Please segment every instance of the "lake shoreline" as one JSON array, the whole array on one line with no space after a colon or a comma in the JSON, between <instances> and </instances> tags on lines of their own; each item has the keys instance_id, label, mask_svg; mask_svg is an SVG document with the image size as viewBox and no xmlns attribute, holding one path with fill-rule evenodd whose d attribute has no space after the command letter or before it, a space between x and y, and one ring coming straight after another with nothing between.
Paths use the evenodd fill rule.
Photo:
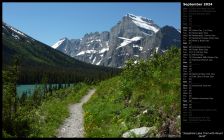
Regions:
<instances>
[{"instance_id":1,"label":"lake shoreline","mask_svg":"<svg viewBox=\"0 0 224 140\"><path fill-rule=\"evenodd\" d=\"M39 89L42 90L45 88L45 84L18 84L16 87L16 93L18 97L20 97L24 94L29 95L29 96L33 95L34 91ZM73 83L69 83L71 84L46 84L47 87L46 88L47 90L52 89L50 90L55 90L63 88L69 87L75 84Z\"/></svg>"}]
</instances>

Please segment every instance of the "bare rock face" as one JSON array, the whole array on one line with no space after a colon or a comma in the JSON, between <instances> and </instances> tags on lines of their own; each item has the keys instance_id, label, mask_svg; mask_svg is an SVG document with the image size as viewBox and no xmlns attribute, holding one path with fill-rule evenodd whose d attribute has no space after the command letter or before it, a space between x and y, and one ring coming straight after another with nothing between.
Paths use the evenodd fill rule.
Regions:
<instances>
[{"instance_id":1,"label":"bare rock face","mask_svg":"<svg viewBox=\"0 0 224 140\"><path fill-rule=\"evenodd\" d=\"M153 20L140 16L136 16L132 14L126 14L116 25L112 27L110 31L98 32L85 34L83 38L79 39L70 39L64 38L60 40L51 47L53 47L70 56L82 61L93 64L97 65L101 65L113 67L123 67L128 59L133 58L138 59L142 58L145 59L151 56L154 51L158 53L163 53L173 45L180 47L180 32L173 27L169 26L165 26L161 28L153 22Z\"/></svg>"}]
</instances>

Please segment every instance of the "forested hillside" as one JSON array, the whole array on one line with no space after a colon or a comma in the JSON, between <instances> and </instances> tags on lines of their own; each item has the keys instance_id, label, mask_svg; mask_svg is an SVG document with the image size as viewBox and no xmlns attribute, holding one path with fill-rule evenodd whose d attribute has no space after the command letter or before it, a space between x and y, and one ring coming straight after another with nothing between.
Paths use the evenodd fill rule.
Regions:
<instances>
[{"instance_id":1,"label":"forested hillside","mask_svg":"<svg viewBox=\"0 0 224 140\"><path fill-rule=\"evenodd\" d=\"M70 57L65 54L50 47L32 38L18 30L4 23L3 22L2 40L3 44L2 48L3 52L3 70L7 70L11 65L16 62L20 71L19 76L18 83L22 84L27 83L29 84L34 83L40 83L43 77L47 77L49 83L65 83L78 82L82 81L91 82L108 78L118 73L120 70L113 68L101 67L85 63Z\"/></svg>"}]
</instances>

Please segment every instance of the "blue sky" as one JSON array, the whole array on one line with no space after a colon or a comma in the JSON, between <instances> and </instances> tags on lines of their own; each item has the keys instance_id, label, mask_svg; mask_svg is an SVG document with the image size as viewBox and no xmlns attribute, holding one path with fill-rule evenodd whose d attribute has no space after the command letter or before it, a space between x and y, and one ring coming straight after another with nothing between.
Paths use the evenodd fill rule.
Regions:
<instances>
[{"instance_id":1,"label":"blue sky","mask_svg":"<svg viewBox=\"0 0 224 140\"><path fill-rule=\"evenodd\" d=\"M3 21L16 28L20 30L34 38L46 44L51 46L60 39L64 37L68 37L70 39L77 39L83 37L87 33L99 31L100 32L105 31L109 31L124 16L128 13L132 14L146 17L152 19L156 24L160 26L169 25L173 26L179 29L181 21L180 20L180 3L158 3L154 2L142 3L98 3L93 3L3 3Z\"/></svg>"}]
</instances>

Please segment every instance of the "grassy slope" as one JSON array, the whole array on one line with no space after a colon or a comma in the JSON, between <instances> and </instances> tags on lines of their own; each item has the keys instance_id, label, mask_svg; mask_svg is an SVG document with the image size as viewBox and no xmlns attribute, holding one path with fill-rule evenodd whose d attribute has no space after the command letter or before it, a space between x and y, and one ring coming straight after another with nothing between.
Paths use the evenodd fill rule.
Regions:
<instances>
[{"instance_id":1,"label":"grassy slope","mask_svg":"<svg viewBox=\"0 0 224 140\"><path fill-rule=\"evenodd\" d=\"M32 118L31 123L30 121L31 127L31 131L29 137L55 137L55 136L60 125L68 116L69 118L69 112L68 108L69 104L72 104L79 101L87 92L89 89L91 87L85 84L81 83L71 87L55 91L51 97L42 103L42 105L28 113L26 116Z\"/></svg>"},{"instance_id":2,"label":"grassy slope","mask_svg":"<svg viewBox=\"0 0 224 140\"><path fill-rule=\"evenodd\" d=\"M93 96L88 103L84 105L85 115L85 125L86 137L121 137L124 132L131 129L144 126L150 127L155 125L156 129L153 133L147 135L150 137L163 137L167 133L166 130L169 129L168 135L180 135L180 121L177 116L180 115L181 108L180 101L181 96L180 89L180 50L174 48L160 56L156 55L152 60L142 61L136 65L132 65L133 62L128 63L126 69L121 75L100 83L97 87L97 91ZM146 109L148 113L143 113Z\"/></svg>"}]
</instances>

